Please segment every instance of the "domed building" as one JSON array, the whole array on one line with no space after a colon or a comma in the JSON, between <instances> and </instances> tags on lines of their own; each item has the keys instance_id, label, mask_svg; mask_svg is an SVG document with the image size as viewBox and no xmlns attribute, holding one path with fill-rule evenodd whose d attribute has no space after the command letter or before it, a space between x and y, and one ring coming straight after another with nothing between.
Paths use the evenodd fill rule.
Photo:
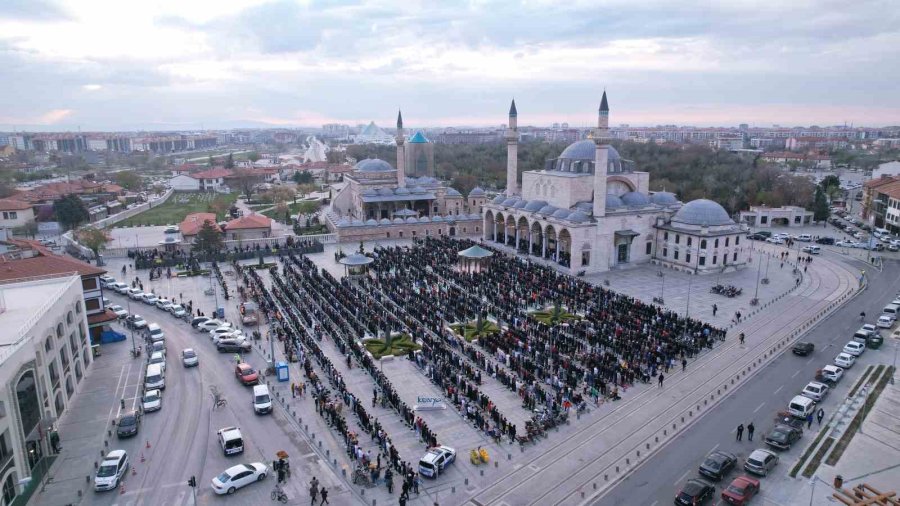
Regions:
<instances>
[{"instance_id":1,"label":"domed building","mask_svg":"<svg viewBox=\"0 0 900 506\"><path fill-rule=\"evenodd\" d=\"M402 116L398 114L396 142L398 164L396 168L385 160L369 158L359 161L345 177L346 184L334 197L330 206L324 214L330 230L336 233L340 242L448 235L481 235L480 209L487 197L483 189L475 188L467 196L434 177L433 146L421 131L407 138L403 130Z\"/></svg>"},{"instance_id":2,"label":"domed building","mask_svg":"<svg viewBox=\"0 0 900 506\"><path fill-rule=\"evenodd\" d=\"M509 126L505 135L508 156L506 193L482 204L483 238L514 248L519 253L551 260L567 272L600 272L629 265L652 262L696 273L708 272L728 267L746 265L749 255L745 228L736 224L718 203L702 199L683 204L671 192L649 192L649 173L636 170L635 163L625 159L608 143L608 100L604 91L601 101L597 127L588 139L577 141L565 148L558 157L546 161L543 170L523 172L520 186L517 175L517 109L513 100L509 113Z\"/></svg>"}]
</instances>

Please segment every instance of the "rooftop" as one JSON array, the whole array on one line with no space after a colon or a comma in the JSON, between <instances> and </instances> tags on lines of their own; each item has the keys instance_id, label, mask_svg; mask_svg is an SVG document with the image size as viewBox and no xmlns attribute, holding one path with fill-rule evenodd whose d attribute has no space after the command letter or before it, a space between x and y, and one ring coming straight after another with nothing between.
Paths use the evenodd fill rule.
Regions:
<instances>
[{"instance_id":1,"label":"rooftop","mask_svg":"<svg viewBox=\"0 0 900 506\"><path fill-rule=\"evenodd\" d=\"M76 273L82 276L91 276L104 274L108 271L67 256L54 254L43 250L41 255L28 258L7 261L0 263L0 281L4 281L53 275Z\"/></svg>"},{"instance_id":2,"label":"rooftop","mask_svg":"<svg viewBox=\"0 0 900 506\"><path fill-rule=\"evenodd\" d=\"M14 351L7 346L23 343L23 338L34 325L43 317L50 305L56 302L71 285L80 282L74 272L67 275L50 276L42 278L10 279L5 283L0 283L0 304L4 305L4 309L0 314L0 327L4 328L4 332L0 334L0 346L5 347L0 350L0 362L6 358L7 354Z\"/></svg>"},{"instance_id":3,"label":"rooftop","mask_svg":"<svg viewBox=\"0 0 900 506\"><path fill-rule=\"evenodd\" d=\"M196 235L206 221L211 221L217 230L220 230L218 225L216 223L216 213L193 213L187 215L183 221L178 226L182 236L189 236Z\"/></svg>"},{"instance_id":4,"label":"rooftop","mask_svg":"<svg viewBox=\"0 0 900 506\"><path fill-rule=\"evenodd\" d=\"M214 168L205 171L189 174L191 178L198 179L215 179L228 177L234 174L231 170L223 168Z\"/></svg>"},{"instance_id":5,"label":"rooftop","mask_svg":"<svg viewBox=\"0 0 900 506\"><path fill-rule=\"evenodd\" d=\"M253 213L230 221L225 226L226 230L250 229L265 228L271 228L272 224L272 219L260 214Z\"/></svg>"}]
</instances>

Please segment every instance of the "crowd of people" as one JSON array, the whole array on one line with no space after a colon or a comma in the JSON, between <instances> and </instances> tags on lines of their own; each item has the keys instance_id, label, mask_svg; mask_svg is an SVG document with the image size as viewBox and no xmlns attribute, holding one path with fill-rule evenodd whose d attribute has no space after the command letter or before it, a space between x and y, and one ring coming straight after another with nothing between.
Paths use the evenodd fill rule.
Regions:
<instances>
[{"instance_id":1,"label":"crowd of people","mask_svg":"<svg viewBox=\"0 0 900 506\"><path fill-rule=\"evenodd\" d=\"M127 251L128 258L132 260L135 268L140 269L159 267L174 267L180 270L193 271L200 271L200 262L238 260L264 256L292 254L298 255L308 253L323 252L324 246L320 241L308 239L299 239L292 236L287 236L284 242L277 241L272 244L263 244L255 243L239 244L232 247L224 246L213 254L209 254L176 248L171 249L159 248L131 249Z\"/></svg>"}]
</instances>

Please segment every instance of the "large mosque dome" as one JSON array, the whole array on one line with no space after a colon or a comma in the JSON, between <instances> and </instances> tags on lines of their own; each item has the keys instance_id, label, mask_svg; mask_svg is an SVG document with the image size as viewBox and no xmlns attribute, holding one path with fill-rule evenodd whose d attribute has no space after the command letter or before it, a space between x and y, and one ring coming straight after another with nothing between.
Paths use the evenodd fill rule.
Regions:
<instances>
[{"instance_id":1,"label":"large mosque dome","mask_svg":"<svg viewBox=\"0 0 900 506\"><path fill-rule=\"evenodd\" d=\"M354 170L362 172L384 172L393 171L394 169L389 163L383 160L375 158L376 159L365 159L359 162L354 166Z\"/></svg>"},{"instance_id":2,"label":"large mosque dome","mask_svg":"<svg viewBox=\"0 0 900 506\"><path fill-rule=\"evenodd\" d=\"M596 152L596 146L593 140L588 139L581 140L571 144L565 148L558 158L562 159L579 160L595 160ZM611 162L615 160L619 160L620 156L616 149L609 145L608 152L608 160Z\"/></svg>"}]
</instances>

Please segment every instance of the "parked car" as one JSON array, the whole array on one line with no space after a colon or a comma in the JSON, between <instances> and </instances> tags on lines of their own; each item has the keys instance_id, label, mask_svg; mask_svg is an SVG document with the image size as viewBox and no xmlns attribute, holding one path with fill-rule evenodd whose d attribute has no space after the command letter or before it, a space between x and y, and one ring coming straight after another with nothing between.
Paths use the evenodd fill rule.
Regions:
<instances>
[{"instance_id":1,"label":"parked car","mask_svg":"<svg viewBox=\"0 0 900 506\"><path fill-rule=\"evenodd\" d=\"M166 366L166 357L164 353L158 351L150 353L150 358L148 363L149 365L158 364L160 365L162 372L165 372Z\"/></svg>"},{"instance_id":2,"label":"parked car","mask_svg":"<svg viewBox=\"0 0 900 506\"><path fill-rule=\"evenodd\" d=\"M182 360L184 367L193 367L199 365L199 360L198 356L195 351L191 348L187 348L182 351Z\"/></svg>"},{"instance_id":3,"label":"parked car","mask_svg":"<svg viewBox=\"0 0 900 506\"><path fill-rule=\"evenodd\" d=\"M127 293L128 297L134 300L143 300L143 291L137 288L128 288Z\"/></svg>"},{"instance_id":4,"label":"parked car","mask_svg":"<svg viewBox=\"0 0 900 506\"><path fill-rule=\"evenodd\" d=\"M844 346L842 352L858 357L865 352L865 344L855 341L850 341Z\"/></svg>"},{"instance_id":5,"label":"parked car","mask_svg":"<svg viewBox=\"0 0 900 506\"><path fill-rule=\"evenodd\" d=\"M125 326L136 330L146 328L148 324L141 315L136 314L132 314L125 318Z\"/></svg>"},{"instance_id":6,"label":"parked car","mask_svg":"<svg viewBox=\"0 0 900 506\"><path fill-rule=\"evenodd\" d=\"M713 479L717 481L722 479L737 463L737 457L733 454L721 451L715 451L708 455L699 468L700 474Z\"/></svg>"},{"instance_id":7,"label":"parked car","mask_svg":"<svg viewBox=\"0 0 900 506\"><path fill-rule=\"evenodd\" d=\"M767 239L766 238L765 242L778 245L782 245L786 243L785 242L784 240L778 237L771 237Z\"/></svg>"},{"instance_id":8,"label":"parked car","mask_svg":"<svg viewBox=\"0 0 900 506\"><path fill-rule=\"evenodd\" d=\"M763 449L756 449L746 458L744 465L744 469L749 472L758 475L767 476L770 470L774 468L778 462L778 455L769 450Z\"/></svg>"},{"instance_id":9,"label":"parked car","mask_svg":"<svg viewBox=\"0 0 900 506\"><path fill-rule=\"evenodd\" d=\"M117 437L121 438L134 436L138 434L140 423L140 414L134 411L128 411L119 416L116 424L117 428Z\"/></svg>"},{"instance_id":10,"label":"parked car","mask_svg":"<svg viewBox=\"0 0 900 506\"><path fill-rule=\"evenodd\" d=\"M704 480L698 479L689 479L679 492L675 496L675 505L701 505L706 503L715 496L715 487Z\"/></svg>"},{"instance_id":11,"label":"parked car","mask_svg":"<svg viewBox=\"0 0 900 506\"><path fill-rule=\"evenodd\" d=\"M812 353L815 347L813 343L809 342L797 342L792 348L792 353L799 356L806 356Z\"/></svg>"},{"instance_id":12,"label":"parked car","mask_svg":"<svg viewBox=\"0 0 900 506\"><path fill-rule=\"evenodd\" d=\"M226 470L212 479L212 489L217 495L232 494L238 489L255 482L262 481L266 478L268 469L265 464L257 462L249 464L240 464L232 467Z\"/></svg>"},{"instance_id":13,"label":"parked car","mask_svg":"<svg viewBox=\"0 0 900 506\"><path fill-rule=\"evenodd\" d=\"M245 385L256 385L259 381L259 377L257 372L248 364L243 362L236 365L235 371L235 375L240 382Z\"/></svg>"},{"instance_id":14,"label":"parked car","mask_svg":"<svg viewBox=\"0 0 900 506\"><path fill-rule=\"evenodd\" d=\"M124 318L128 316L128 312L120 305L113 304L106 308L110 310L119 318Z\"/></svg>"},{"instance_id":15,"label":"parked car","mask_svg":"<svg viewBox=\"0 0 900 506\"><path fill-rule=\"evenodd\" d=\"M802 437L802 429L790 425L782 424L778 424L767 434L764 440L766 444L780 450L789 450L792 445Z\"/></svg>"},{"instance_id":16,"label":"parked car","mask_svg":"<svg viewBox=\"0 0 900 506\"><path fill-rule=\"evenodd\" d=\"M844 370L840 367L833 365L825 365L817 374L816 380L821 381L827 381L833 383L838 383L842 379Z\"/></svg>"},{"instance_id":17,"label":"parked car","mask_svg":"<svg viewBox=\"0 0 900 506\"><path fill-rule=\"evenodd\" d=\"M128 457L126 451L122 450L112 450L105 455L99 467L94 479L94 491L103 491L115 489L119 484L125 475L129 467Z\"/></svg>"},{"instance_id":18,"label":"parked car","mask_svg":"<svg viewBox=\"0 0 900 506\"><path fill-rule=\"evenodd\" d=\"M197 330L201 332L208 332L222 326L224 322L222 322L216 319L210 319L201 323L196 326Z\"/></svg>"},{"instance_id":19,"label":"parked car","mask_svg":"<svg viewBox=\"0 0 900 506\"><path fill-rule=\"evenodd\" d=\"M886 315L882 314L884 315L880 315L876 324L880 328L888 328L888 329L892 327L895 321L894 317L890 315Z\"/></svg>"},{"instance_id":20,"label":"parked car","mask_svg":"<svg viewBox=\"0 0 900 506\"><path fill-rule=\"evenodd\" d=\"M829 386L819 382L813 381L806 385L801 393L801 395L808 397L817 402L821 402L829 392Z\"/></svg>"},{"instance_id":21,"label":"parked car","mask_svg":"<svg viewBox=\"0 0 900 506\"><path fill-rule=\"evenodd\" d=\"M760 491L760 483L757 479L746 476L739 476L733 480L729 486L722 492L721 496L723 500L729 504L737 506L744 506L749 503L754 496Z\"/></svg>"},{"instance_id":22,"label":"parked car","mask_svg":"<svg viewBox=\"0 0 900 506\"><path fill-rule=\"evenodd\" d=\"M418 465L419 473L424 477L437 478L449 465L455 461L456 455L456 450L446 446L439 446L428 451L420 460Z\"/></svg>"},{"instance_id":23,"label":"parked car","mask_svg":"<svg viewBox=\"0 0 900 506\"><path fill-rule=\"evenodd\" d=\"M161 390L156 389L146 391L142 399L142 408L144 413L160 410L161 408Z\"/></svg>"},{"instance_id":24,"label":"parked car","mask_svg":"<svg viewBox=\"0 0 900 506\"><path fill-rule=\"evenodd\" d=\"M243 339L235 339L231 338L229 339L221 339L216 345L217 351L222 352L245 353L250 352L252 348L250 343Z\"/></svg>"},{"instance_id":25,"label":"parked car","mask_svg":"<svg viewBox=\"0 0 900 506\"><path fill-rule=\"evenodd\" d=\"M212 341L214 345L223 339L246 339L246 338L241 331L234 330L230 332L220 333L212 335Z\"/></svg>"},{"instance_id":26,"label":"parked car","mask_svg":"<svg viewBox=\"0 0 900 506\"><path fill-rule=\"evenodd\" d=\"M856 357L852 355L845 353L839 353L834 360L835 365L844 369L849 369L854 365Z\"/></svg>"},{"instance_id":27,"label":"parked car","mask_svg":"<svg viewBox=\"0 0 900 506\"><path fill-rule=\"evenodd\" d=\"M109 286L109 288L118 293L122 295L126 295L129 289L129 285L121 282L117 282Z\"/></svg>"},{"instance_id":28,"label":"parked car","mask_svg":"<svg viewBox=\"0 0 900 506\"><path fill-rule=\"evenodd\" d=\"M101 287L105 288L109 288L118 281L114 278L112 276L104 275L99 278L100 280Z\"/></svg>"},{"instance_id":29,"label":"parked car","mask_svg":"<svg viewBox=\"0 0 900 506\"><path fill-rule=\"evenodd\" d=\"M756 240L765 241L768 237L759 233L748 234L748 239L752 240Z\"/></svg>"},{"instance_id":30,"label":"parked car","mask_svg":"<svg viewBox=\"0 0 900 506\"><path fill-rule=\"evenodd\" d=\"M835 243L835 239L831 237L820 237L814 241L818 244L823 245L834 245Z\"/></svg>"},{"instance_id":31,"label":"parked car","mask_svg":"<svg viewBox=\"0 0 900 506\"><path fill-rule=\"evenodd\" d=\"M165 311L169 312L171 308L174 304L170 301L166 299L161 299L156 302L156 304L157 308Z\"/></svg>"},{"instance_id":32,"label":"parked car","mask_svg":"<svg viewBox=\"0 0 900 506\"><path fill-rule=\"evenodd\" d=\"M190 325L196 329L200 326L199 325L211 319L211 318L204 316L199 316L192 318L191 323L190 321Z\"/></svg>"}]
</instances>

